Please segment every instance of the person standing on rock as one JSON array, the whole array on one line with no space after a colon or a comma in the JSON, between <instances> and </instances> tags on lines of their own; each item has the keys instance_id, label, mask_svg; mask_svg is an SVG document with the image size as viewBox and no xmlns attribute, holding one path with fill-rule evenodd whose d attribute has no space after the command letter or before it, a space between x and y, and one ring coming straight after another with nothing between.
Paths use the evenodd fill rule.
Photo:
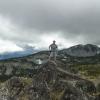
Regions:
<instances>
[{"instance_id":1,"label":"person standing on rock","mask_svg":"<svg viewBox=\"0 0 100 100\"><path fill-rule=\"evenodd\" d=\"M56 41L54 40L53 42L49 47L50 54L49 59L50 61L52 57L56 62L56 59L58 51L58 46L56 45Z\"/></svg>"}]
</instances>

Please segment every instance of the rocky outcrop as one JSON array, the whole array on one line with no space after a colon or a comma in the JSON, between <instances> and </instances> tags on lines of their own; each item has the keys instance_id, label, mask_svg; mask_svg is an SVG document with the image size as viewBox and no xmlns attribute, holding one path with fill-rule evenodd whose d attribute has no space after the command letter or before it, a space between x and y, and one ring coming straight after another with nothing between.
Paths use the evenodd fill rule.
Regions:
<instances>
[{"instance_id":1,"label":"rocky outcrop","mask_svg":"<svg viewBox=\"0 0 100 100\"><path fill-rule=\"evenodd\" d=\"M71 76L71 79L69 74L66 79L66 74L63 74L63 72L59 72L61 71L57 69L58 65L54 62L48 62L46 63L41 65L41 66L33 76L32 78L28 77L13 77L8 80L1 85L0 86L1 87L0 90L0 100L98 100L99 96L93 96L92 94L96 93L96 89L93 83L89 81L85 80L78 80L74 79L74 81ZM69 76L69 80L68 78Z\"/></svg>"}]
</instances>

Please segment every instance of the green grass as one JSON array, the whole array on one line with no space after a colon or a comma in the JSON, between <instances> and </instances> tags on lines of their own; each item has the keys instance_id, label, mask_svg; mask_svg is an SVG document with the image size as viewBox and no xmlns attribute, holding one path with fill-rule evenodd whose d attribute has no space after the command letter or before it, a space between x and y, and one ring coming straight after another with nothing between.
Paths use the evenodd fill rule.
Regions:
<instances>
[{"instance_id":1,"label":"green grass","mask_svg":"<svg viewBox=\"0 0 100 100\"><path fill-rule=\"evenodd\" d=\"M78 73L79 72L84 75L86 76L95 77L95 78L100 76L100 64L95 64L91 65L93 64L81 65L78 64L71 66L71 70L77 72Z\"/></svg>"}]
</instances>

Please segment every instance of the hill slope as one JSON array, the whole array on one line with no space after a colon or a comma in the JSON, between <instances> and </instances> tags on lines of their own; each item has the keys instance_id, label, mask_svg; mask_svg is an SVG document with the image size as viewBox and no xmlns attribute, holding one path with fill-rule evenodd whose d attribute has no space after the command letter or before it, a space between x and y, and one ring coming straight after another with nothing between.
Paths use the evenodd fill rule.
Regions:
<instances>
[{"instance_id":1,"label":"hill slope","mask_svg":"<svg viewBox=\"0 0 100 100\"><path fill-rule=\"evenodd\" d=\"M36 54L20 58L10 59L2 61L0 61L0 82L1 80L0 87L0 96L1 100L99 100L100 98L100 85L99 87L100 81L99 82L100 73L100 69L99 71L100 65L100 57L99 55L92 57L74 57L66 55L63 55L62 52L59 52L59 53L56 63L52 61L48 61L48 53L47 51L43 51L43 52L36 53Z\"/></svg>"}]
</instances>

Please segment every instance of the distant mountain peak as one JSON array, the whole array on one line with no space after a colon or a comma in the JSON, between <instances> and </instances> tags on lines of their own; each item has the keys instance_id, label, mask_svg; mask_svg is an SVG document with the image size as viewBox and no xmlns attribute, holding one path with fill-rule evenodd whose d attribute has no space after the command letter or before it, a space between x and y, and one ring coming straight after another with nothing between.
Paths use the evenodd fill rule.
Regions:
<instances>
[{"instance_id":1,"label":"distant mountain peak","mask_svg":"<svg viewBox=\"0 0 100 100\"><path fill-rule=\"evenodd\" d=\"M95 55L100 53L100 49L97 45L89 44L84 45L81 44L77 45L76 45L62 51L65 53L72 56L85 57L91 56L95 56Z\"/></svg>"}]
</instances>

